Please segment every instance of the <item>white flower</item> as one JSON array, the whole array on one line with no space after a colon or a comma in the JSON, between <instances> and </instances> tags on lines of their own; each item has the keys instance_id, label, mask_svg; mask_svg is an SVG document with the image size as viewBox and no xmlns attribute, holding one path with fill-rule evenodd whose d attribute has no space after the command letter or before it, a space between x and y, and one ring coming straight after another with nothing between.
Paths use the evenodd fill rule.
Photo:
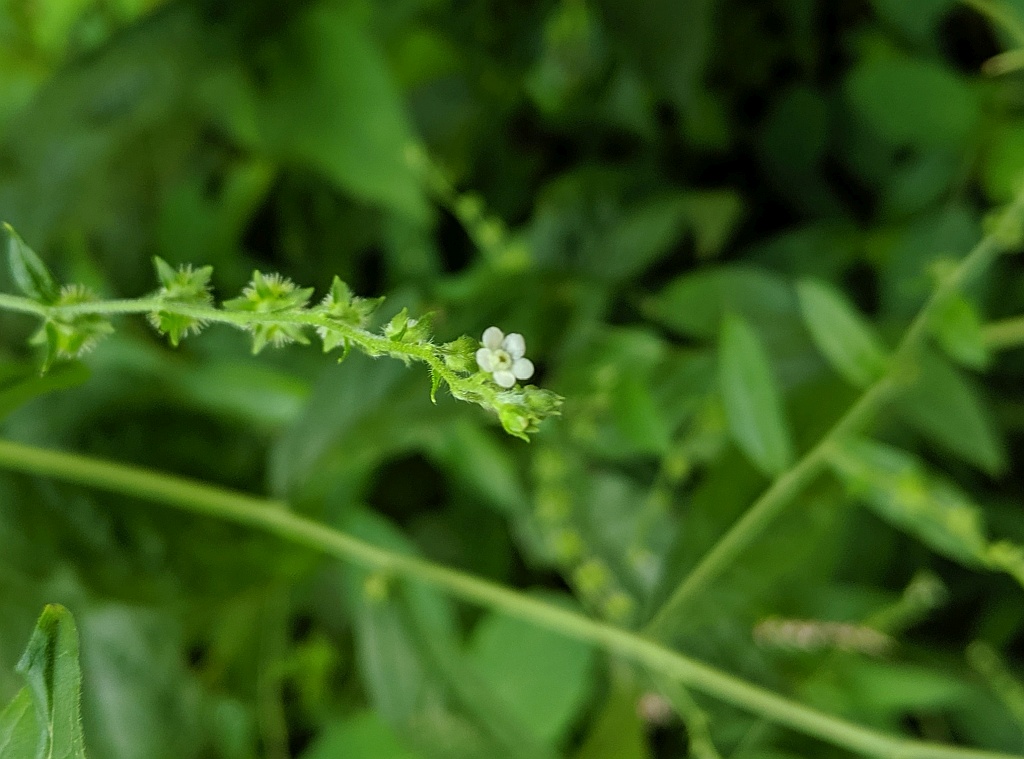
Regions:
<instances>
[{"instance_id":1,"label":"white flower","mask_svg":"<svg viewBox=\"0 0 1024 759\"><path fill-rule=\"evenodd\" d=\"M476 353L476 360L482 370L493 374L494 381L503 388L511 388L519 380L529 379L534 374L534 364L525 357L525 340L521 334L513 333L506 335L497 327L493 326L484 331L482 338L482 347Z\"/></svg>"}]
</instances>

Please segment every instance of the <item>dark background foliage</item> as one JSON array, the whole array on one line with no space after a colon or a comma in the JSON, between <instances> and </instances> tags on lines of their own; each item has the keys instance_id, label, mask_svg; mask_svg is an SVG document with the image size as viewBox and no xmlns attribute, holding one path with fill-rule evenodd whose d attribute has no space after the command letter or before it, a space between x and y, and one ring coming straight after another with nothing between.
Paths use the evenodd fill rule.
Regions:
<instances>
[{"instance_id":1,"label":"dark background foliage","mask_svg":"<svg viewBox=\"0 0 1024 759\"><path fill-rule=\"evenodd\" d=\"M695 0L164 2L157 0L6 0L0 9L0 212L57 272L108 297L135 297L155 288L150 258L212 266L218 297L233 297L255 269L280 272L322 294L337 273L362 295L388 295L385 311L435 311L439 339L478 334L492 324L524 334L541 384L566 396L565 411L528 445L504 435L488 413L441 397L433 407L422 370L354 355L340 365L311 348L291 347L251 357L245 336L216 327L172 351L140 320L128 320L90 355L39 380L25 317L0 316L0 404L4 437L163 469L243 490L288 498L295 510L362 536L581 608L615 623L637 627L768 483L724 419L715 350L723 314L742 315L766 349L800 456L858 395L824 360L803 322L793 283L812 276L842 291L893 345L943 270L981 239L986 212L1010 199L1024 169L1024 90L1019 73L982 74L986 60L1020 43L1024 1L991 2L1011 23L1000 27L977 10L982 0ZM641 675L554 635L315 557L258 534L85 489L5 473L0 479L0 702L21 685L12 670L44 602L61 601L76 613L83 638L86 744L96 759L536 757L552 751L585 759L687 756L687 729L660 711ZM691 608L675 642L686 652L820 708L882 729L1013 752L1024 746L1024 695L1012 680L994 675L993 651L1019 674L1024 642L1022 590L1009 576L960 565L864 507L833 478L823 477ZM877 436L960 484L997 538L1023 541L1021 351L985 351L978 325L1024 311L1020 261L1007 256L942 319L932 363L906 397L876 422ZM702 698L723 757L847 756ZM838 650L836 629L886 633L887 653ZM798 629L763 624L774 617L804 622L828 640L810 646Z\"/></svg>"}]
</instances>

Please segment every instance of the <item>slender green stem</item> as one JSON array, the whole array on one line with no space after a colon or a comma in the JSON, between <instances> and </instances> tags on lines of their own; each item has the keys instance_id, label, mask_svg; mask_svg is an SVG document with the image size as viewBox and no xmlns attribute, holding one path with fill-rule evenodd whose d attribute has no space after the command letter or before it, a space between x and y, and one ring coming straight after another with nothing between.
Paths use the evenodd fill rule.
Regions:
<instances>
[{"instance_id":1,"label":"slender green stem","mask_svg":"<svg viewBox=\"0 0 1024 759\"><path fill-rule=\"evenodd\" d=\"M963 4L972 8L989 19L996 25L1002 27L1013 39L1017 45L1024 46L1024 25L1013 10L998 0L960 0Z\"/></svg>"},{"instance_id":2,"label":"slender green stem","mask_svg":"<svg viewBox=\"0 0 1024 759\"><path fill-rule=\"evenodd\" d=\"M435 586L461 599L512 616L606 650L640 666L647 667L699 691L803 733L866 756L905 759L1012 759L1012 755L911 740L876 731L807 707L680 654L637 633L612 626L502 586L414 557L381 548L290 512L284 501L265 499L137 467L0 440L0 468L103 489L265 531L280 538L368 568Z\"/></svg>"},{"instance_id":3,"label":"slender green stem","mask_svg":"<svg viewBox=\"0 0 1024 759\"><path fill-rule=\"evenodd\" d=\"M683 616L684 607L719 575L792 503L794 499L822 470L829 451L838 440L865 425L884 405L898 387L900 377L927 336L930 321L936 309L951 295L988 266L1006 248L1006 240L1012 239L1020 217L1024 212L1024 188L1001 215L991 231L940 282L911 324L891 357L887 372L868 388L822 439L789 469L782 473L679 583L645 628L647 634L663 639L669 638Z\"/></svg>"}]
</instances>

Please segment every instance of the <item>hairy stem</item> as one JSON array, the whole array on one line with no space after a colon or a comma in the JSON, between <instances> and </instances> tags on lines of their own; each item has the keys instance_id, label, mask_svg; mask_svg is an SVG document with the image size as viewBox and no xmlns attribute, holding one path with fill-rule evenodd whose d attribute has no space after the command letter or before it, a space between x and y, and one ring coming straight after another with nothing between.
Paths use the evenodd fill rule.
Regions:
<instances>
[{"instance_id":1,"label":"hairy stem","mask_svg":"<svg viewBox=\"0 0 1024 759\"><path fill-rule=\"evenodd\" d=\"M1019 316L987 324L984 328L983 335L985 345L992 350L1004 350L1024 345L1024 316Z\"/></svg>"},{"instance_id":2,"label":"hairy stem","mask_svg":"<svg viewBox=\"0 0 1024 759\"><path fill-rule=\"evenodd\" d=\"M0 468L57 479L131 496L183 510L255 528L292 542L359 565L435 586L463 600L512 616L595 646L683 683L689 687L790 728L866 756L906 759L1012 759L1011 755L911 740L876 731L807 707L687 657L641 635L584 616L505 587L415 557L386 550L290 512L285 502L262 498L137 467L0 440Z\"/></svg>"},{"instance_id":3,"label":"hairy stem","mask_svg":"<svg viewBox=\"0 0 1024 759\"><path fill-rule=\"evenodd\" d=\"M992 263L1014 237L1024 210L1024 188L1000 216L989 233L942 279L911 324L890 359L888 369L883 376L870 386L819 442L778 478L726 532L677 585L646 627L646 634L664 639L670 638L683 618L683 609L734 561L794 500L821 471L829 451L838 440L864 426L885 404L899 386L900 380L927 336L933 313L945 300Z\"/></svg>"}]
</instances>

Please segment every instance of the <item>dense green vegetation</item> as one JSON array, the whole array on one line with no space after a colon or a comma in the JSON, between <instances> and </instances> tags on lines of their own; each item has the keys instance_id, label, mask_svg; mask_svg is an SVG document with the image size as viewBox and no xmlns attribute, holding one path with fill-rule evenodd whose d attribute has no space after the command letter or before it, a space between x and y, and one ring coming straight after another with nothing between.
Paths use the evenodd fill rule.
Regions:
<instances>
[{"instance_id":1,"label":"dense green vegetation","mask_svg":"<svg viewBox=\"0 0 1024 759\"><path fill-rule=\"evenodd\" d=\"M3 0L0 12L0 452L0 707L0 759L626 759L961 758L1024 756L1024 199L1024 0L544 0L308 0L294 1Z\"/></svg>"}]
</instances>

